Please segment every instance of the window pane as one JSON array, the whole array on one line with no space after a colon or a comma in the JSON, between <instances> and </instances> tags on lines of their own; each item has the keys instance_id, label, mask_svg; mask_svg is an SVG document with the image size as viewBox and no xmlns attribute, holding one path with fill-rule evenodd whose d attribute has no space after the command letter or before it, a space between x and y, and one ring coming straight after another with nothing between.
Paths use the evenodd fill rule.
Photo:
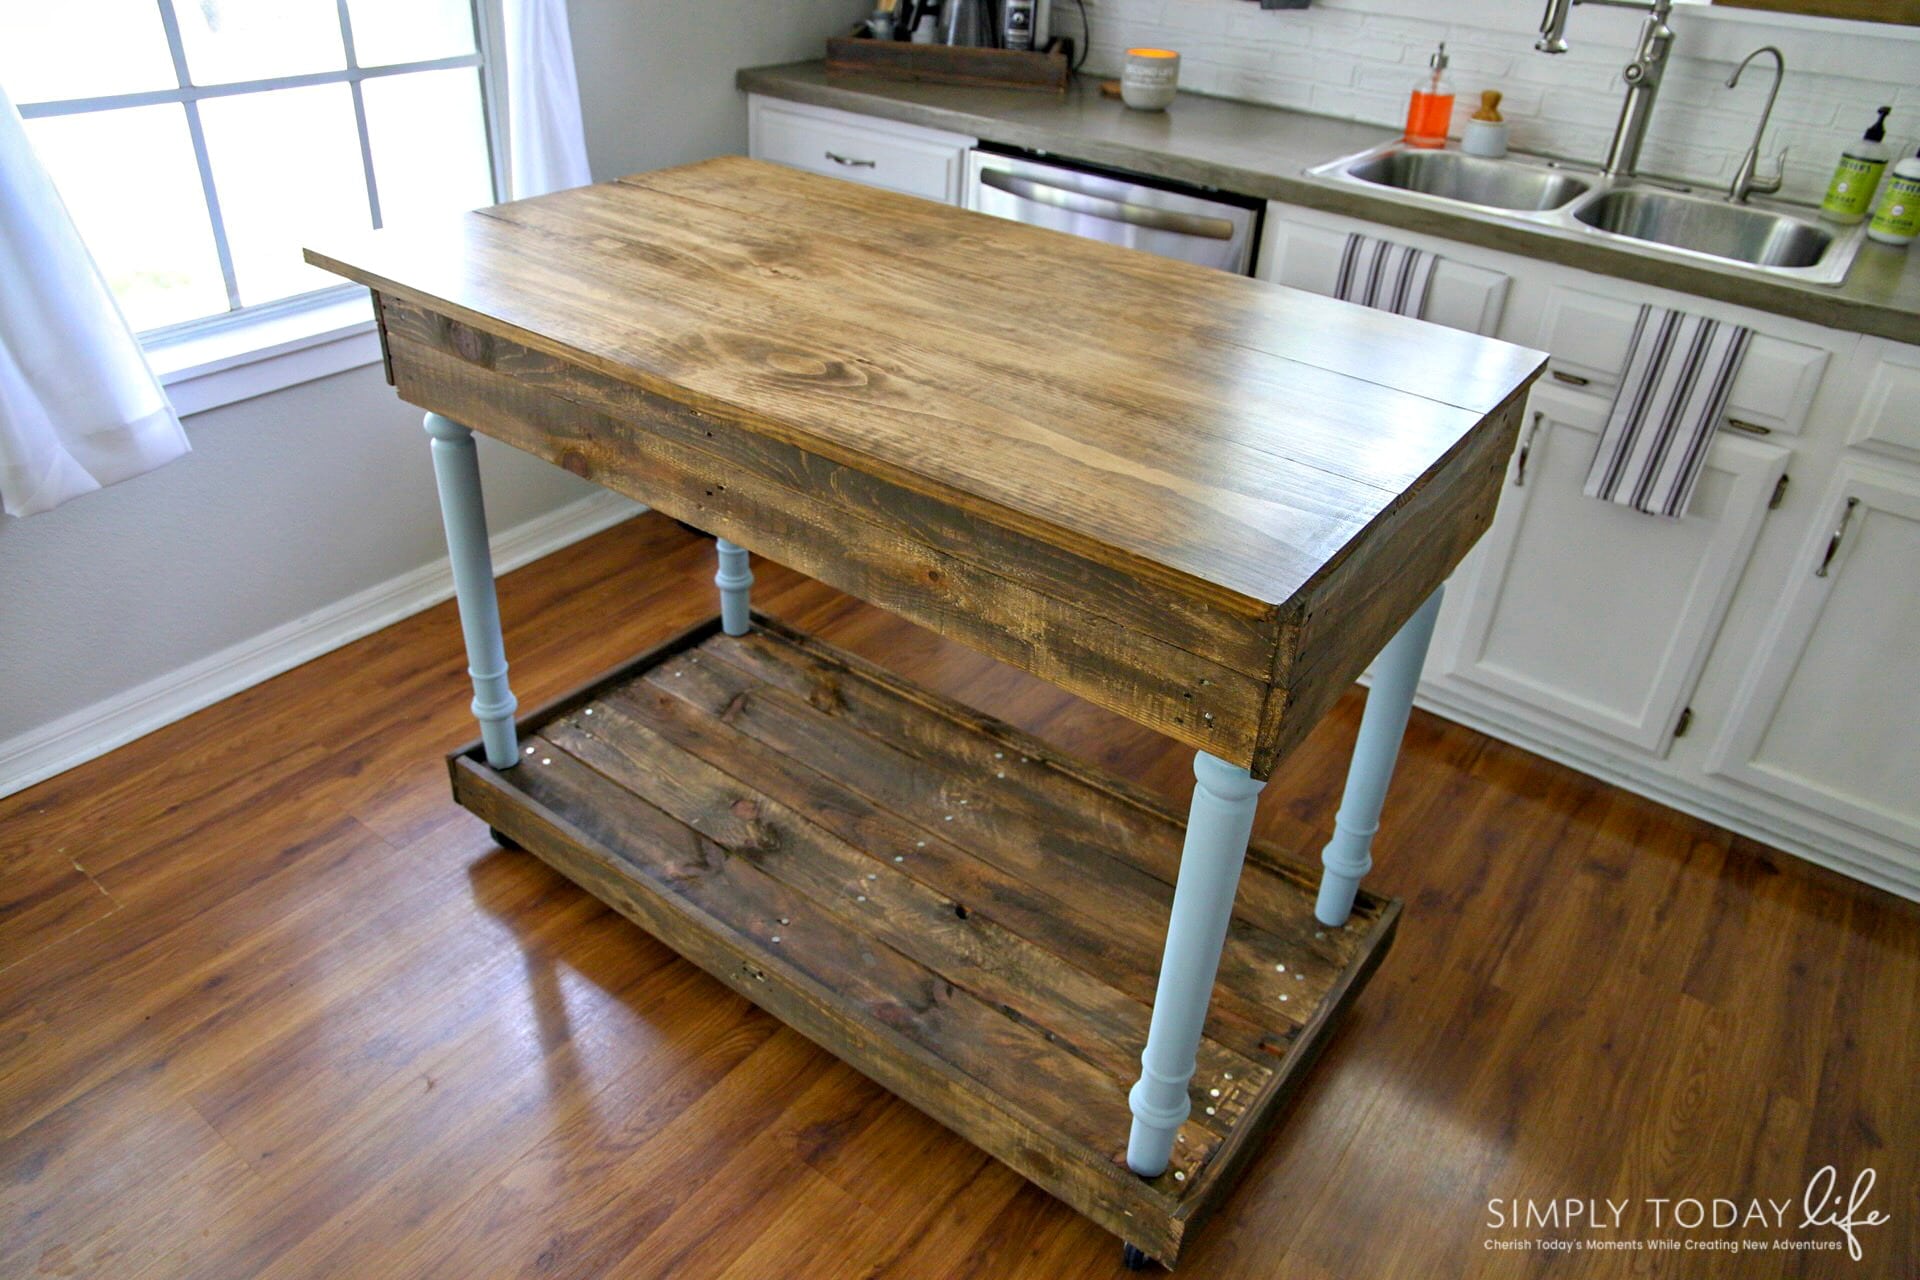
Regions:
<instances>
[{"instance_id":1,"label":"window pane","mask_svg":"<svg viewBox=\"0 0 1920 1280\"><path fill-rule=\"evenodd\" d=\"M390 226L494 203L477 71L464 68L372 78L362 84L383 223Z\"/></svg>"},{"instance_id":2,"label":"window pane","mask_svg":"<svg viewBox=\"0 0 1920 1280\"><path fill-rule=\"evenodd\" d=\"M177 82L155 0L0 0L0 81L17 104L174 88Z\"/></svg>"},{"instance_id":3,"label":"window pane","mask_svg":"<svg viewBox=\"0 0 1920 1280\"><path fill-rule=\"evenodd\" d=\"M379 66L465 55L475 51L471 0L349 0L348 6L357 63L362 66Z\"/></svg>"},{"instance_id":4,"label":"window pane","mask_svg":"<svg viewBox=\"0 0 1920 1280\"><path fill-rule=\"evenodd\" d=\"M243 306L343 283L338 277L305 265L300 256L305 243L332 232L369 227L371 222L350 90L342 83L204 99L200 109L218 196Z\"/></svg>"},{"instance_id":5,"label":"window pane","mask_svg":"<svg viewBox=\"0 0 1920 1280\"><path fill-rule=\"evenodd\" d=\"M197 84L217 84L343 69L345 61L335 0L173 0L191 80Z\"/></svg>"},{"instance_id":6,"label":"window pane","mask_svg":"<svg viewBox=\"0 0 1920 1280\"><path fill-rule=\"evenodd\" d=\"M228 304L184 114L180 105L161 105L26 121L35 152L50 172L72 217L136 331L226 312Z\"/></svg>"}]
</instances>

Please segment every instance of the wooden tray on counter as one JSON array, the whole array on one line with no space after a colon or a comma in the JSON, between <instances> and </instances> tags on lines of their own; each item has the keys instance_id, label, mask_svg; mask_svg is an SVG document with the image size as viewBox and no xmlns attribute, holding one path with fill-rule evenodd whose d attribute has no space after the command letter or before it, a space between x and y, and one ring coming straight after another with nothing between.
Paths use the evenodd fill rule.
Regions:
<instances>
[{"instance_id":1,"label":"wooden tray on counter","mask_svg":"<svg viewBox=\"0 0 1920 1280\"><path fill-rule=\"evenodd\" d=\"M1044 52L927 44L849 36L828 39L827 68L829 74L868 74L892 78L967 85L1044 91L1064 94L1070 78L1070 64L1059 41Z\"/></svg>"},{"instance_id":2,"label":"wooden tray on counter","mask_svg":"<svg viewBox=\"0 0 1920 1280\"><path fill-rule=\"evenodd\" d=\"M1030 736L758 614L749 635L729 638L710 620L523 720L520 765L494 771L475 745L448 759L459 803L717 978L1087 1216L1170 1266L1188 1232L1218 1205L1391 942L1400 904L1363 893L1347 926L1325 928L1312 915L1317 873L1256 842L1249 852L1192 1089L1193 1108L1165 1174L1145 1181L1127 1170L1128 1087L1138 1074L1184 825L1158 797L1060 755Z\"/></svg>"}]
</instances>

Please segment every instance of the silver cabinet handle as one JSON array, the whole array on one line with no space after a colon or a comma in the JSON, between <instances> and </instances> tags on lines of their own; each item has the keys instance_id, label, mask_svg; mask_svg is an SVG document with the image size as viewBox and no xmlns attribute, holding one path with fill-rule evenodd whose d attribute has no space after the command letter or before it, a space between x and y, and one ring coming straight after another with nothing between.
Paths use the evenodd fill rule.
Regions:
<instances>
[{"instance_id":1,"label":"silver cabinet handle","mask_svg":"<svg viewBox=\"0 0 1920 1280\"><path fill-rule=\"evenodd\" d=\"M1590 379L1583 376L1557 369L1552 369L1551 373L1553 378L1558 381L1569 385L1583 387L1590 384Z\"/></svg>"},{"instance_id":2,"label":"silver cabinet handle","mask_svg":"<svg viewBox=\"0 0 1920 1280\"><path fill-rule=\"evenodd\" d=\"M979 176L982 184L1030 201L1071 212L1126 224L1217 240L1232 240L1234 233L1234 223L1224 219L1160 209L1092 195L994 169L984 169Z\"/></svg>"},{"instance_id":3,"label":"silver cabinet handle","mask_svg":"<svg viewBox=\"0 0 1920 1280\"><path fill-rule=\"evenodd\" d=\"M855 158L842 155L829 150L824 153L826 158L844 167L859 168L874 168L878 165L876 160Z\"/></svg>"},{"instance_id":4,"label":"silver cabinet handle","mask_svg":"<svg viewBox=\"0 0 1920 1280\"><path fill-rule=\"evenodd\" d=\"M1542 411L1535 411L1527 430L1522 439L1516 457L1516 466L1514 482L1516 487L1524 486L1527 463L1535 436L1545 415Z\"/></svg>"},{"instance_id":5,"label":"silver cabinet handle","mask_svg":"<svg viewBox=\"0 0 1920 1280\"><path fill-rule=\"evenodd\" d=\"M1849 497L1847 501L1838 525L1831 536L1819 565L1814 572L1816 577L1826 577L1847 531L1853 513L1859 502L1859 498Z\"/></svg>"},{"instance_id":6,"label":"silver cabinet handle","mask_svg":"<svg viewBox=\"0 0 1920 1280\"><path fill-rule=\"evenodd\" d=\"M1764 436L1772 434L1772 428L1735 417L1727 417L1724 422L1725 427L1743 433L1759 436Z\"/></svg>"}]
</instances>

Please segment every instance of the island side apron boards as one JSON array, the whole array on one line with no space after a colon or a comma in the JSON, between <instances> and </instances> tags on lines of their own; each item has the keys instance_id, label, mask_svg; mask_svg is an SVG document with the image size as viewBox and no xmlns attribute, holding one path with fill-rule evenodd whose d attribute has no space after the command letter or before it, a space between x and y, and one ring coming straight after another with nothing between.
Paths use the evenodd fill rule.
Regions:
<instances>
[{"instance_id":1,"label":"island side apron boards","mask_svg":"<svg viewBox=\"0 0 1920 1280\"><path fill-rule=\"evenodd\" d=\"M716 978L1119 1237L1128 1265L1169 1264L1223 1201L1390 945L1401 909L1362 884L1444 580L1490 524L1541 353L1257 281L747 159L723 158L466 214L453 226L384 229L308 251L308 260L372 288L391 379L402 398L426 410L482 734L448 758L454 797L508 842L542 859ZM472 433L492 436L715 535L717 613L599 680L517 718L495 602ZM1184 814L1144 789L750 607L755 553L885 608L1190 746L1196 785ZM1369 666L1374 675L1332 837L1316 868L1250 836L1260 795L1277 765Z\"/></svg>"}]
</instances>

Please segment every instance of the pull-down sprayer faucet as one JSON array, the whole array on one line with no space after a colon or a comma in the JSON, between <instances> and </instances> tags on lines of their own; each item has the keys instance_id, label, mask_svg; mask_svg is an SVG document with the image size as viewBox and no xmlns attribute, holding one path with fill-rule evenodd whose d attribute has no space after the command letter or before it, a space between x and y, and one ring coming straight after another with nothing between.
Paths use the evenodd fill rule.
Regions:
<instances>
[{"instance_id":1,"label":"pull-down sprayer faucet","mask_svg":"<svg viewBox=\"0 0 1920 1280\"><path fill-rule=\"evenodd\" d=\"M1674 34L1667 22L1674 0L1547 0L1535 49L1548 54L1564 54L1568 48L1564 33L1571 6L1582 3L1637 9L1647 12L1633 60L1622 71L1629 87L1602 172L1610 176L1629 177L1635 171Z\"/></svg>"}]
</instances>

